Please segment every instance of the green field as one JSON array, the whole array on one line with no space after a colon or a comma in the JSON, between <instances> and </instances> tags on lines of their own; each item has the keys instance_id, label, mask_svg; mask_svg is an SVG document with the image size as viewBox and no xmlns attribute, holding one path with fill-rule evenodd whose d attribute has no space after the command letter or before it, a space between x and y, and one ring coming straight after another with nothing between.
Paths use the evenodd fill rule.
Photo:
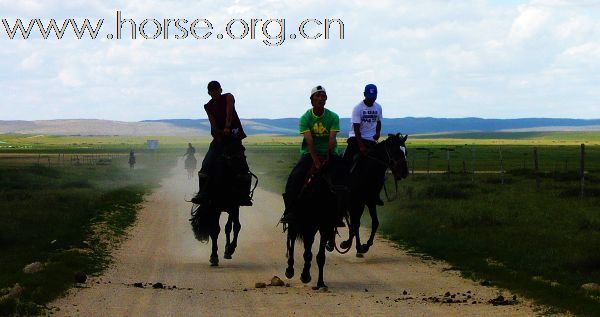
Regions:
<instances>
[{"instance_id":1,"label":"green field","mask_svg":"<svg viewBox=\"0 0 600 317\"><path fill-rule=\"evenodd\" d=\"M75 284L74 273L97 274L109 263L110 252L117 243L127 227L133 223L144 196L162 179L169 166L176 161L172 155L167 158L151 156L138 156L137 170L130 170L124 157L109 162L104 160L105 165L48 166L28 163L5 165L0 165L0 260L0 289L5 289L18 283L24 290L18 300L0 301L0 315L26 315L39 313L44 304L53 299ZM34 262L44 263L44 270L34 274L24 274L23 267Z\"/></svg>"},{"instance_id":2,"label":"green field","mask_svg":"<svg viewBox=\"0 0 600 317\"><path fill-rule=\"evenodd\" d=\"M495 285L506 288L559 311L567 310L578 315L600 316L600 293L581 290L581 284L600 283L600 204L600 149L598 133L527 133L513 135L495 134L493 140L470 133L462 135L455 134L452 139L428 136L408 138L409 166L416 172L400 183L399 198L380 209L381 232L407 250L447 261L466 276L478 280L489 280ZM174 157L183 155L188 141L196 144L200 156L206 149L209 139L133 137L62 137L1 135L0 140L0 168L5 168L0 175L0 211L9 214L3 219L18 219L5 222L4 236L0 236L0 247L5 248L12 235L24 235L22 240L37 246L24 254L21 260L0 262L14 271L0 275L0 289L23 277L22 273L12 274L32 259L31 254L40 253L54 259L68 249L47 246L57 234L64 232L80 243L94 221L110 215L122 215L117 235L130 223L139 200L126 201L126 197L138 197L149 188L132 186L136 184L153 184L160 178L160 173L143 180L117 170L107 173L95 165L72 165L56 159L62 153L100 158L107 153L123 154L134 148L141 158ZM259 177L261 186L275 193L282 193L289 172L297 160L300 137L259 136L245 140L250 167ZM67 197L64 201L89 206L89 213L69 220L83 225L79 231L68 230L57 224L55 232L37 236L36 230L14 233L18 226L36 228L28 214L47 219L39 206L43 204L45 213L69 211L58 205L56 197ZM97 203L114 190L130 193L124 196L115 194L119 205L129 206L122 212L104 212L115 208ZM91 261L86 257L71 260L67 257L65 263L73 262L91 272L97 272L105 262ZM586 144L584 197L580 197L580 146ZM147 139L159 139L161 146L157 153L146 150L144 144ZM31 293L27 299L42 303L49 298ZM21 184L14 185L9 174L26 176ZM24 156L32 166L14 171ZM52 288L57 295L73 283L69 282ZM538 152L539 171L534 170L533 148ZM87 173L92 170L90 180L82 180L83 172ZM71 264L59 274L72 274ZM39 157L49 157L38 165ZM27 210L17 214L8 210ZM97 253L106 255L107 247ZM116 158L124 163L125 157ZM536 179L540 185L536 190Z\"/></svg>"}]
</instances>

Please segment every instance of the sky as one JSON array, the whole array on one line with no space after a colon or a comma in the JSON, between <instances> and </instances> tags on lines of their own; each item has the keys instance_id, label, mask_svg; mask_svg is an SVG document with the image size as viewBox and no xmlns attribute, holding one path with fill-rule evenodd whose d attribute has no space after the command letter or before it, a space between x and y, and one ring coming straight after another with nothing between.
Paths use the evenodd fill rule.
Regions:
<instances>
[{"instance_id":1,"label":"sky","mask_svg":"<svg viewBox=\"0 0 600 317\"><path fill-rule=\"evenodd\" d=\"M350 117L352 109L363 97L364 86L369 83L377 84L384 117L435 117L528 118L533 117L598 119L600 111L600 1L578 0L487 1L483 0L447 1L354 0L338 1L307 0L169 1L136 0L128 1L93 0L79 1L0 0L0 103L0 120L103 119L126 121L175 118L207 118L202 106L209 100L205 87L210 80L220 80L224 90L235 95L237 112L241 118L297 118L310 108L309 94L312 87L322 84L328 92L327 107L343 117ZM74 19L80 28L86 18L95 26L98 19L104 19L96 39L78 39L69 24L61 40L52 35L44 40L35 22L28 40L18 34L11 40L8 34L19 18L26 29L31 19L40 19L45 27L51 18L61 27L65 19ZM158 29L152 19L161 24L166 19L185 19L190 23L179 22L188 29L194 19L207 19L213 26L211 37L196 40L186 28L187 37L171 24L168 32ZM273 21L266 27L270 40L260 31L268 19L285 19L285 41L279 45L265 45L264 40L275 43L284 23ZM121 39L116 39L117 11L121 11L121 19L133 19L136 24L136 39L131 39L131 23L123 23ZM324 19L338 19L343 22L344 38L340 39L339 24L332 24L329 40L324 38ZM243 21L250 27L252 19L263 19L255 23L255 37L249 31L243 39ZM298 26L306 19L304 35L317 39L301 38ZM225 32L227 24L232 21L230 32L237 40ZM145 18L144 34L138 31ZM208 31L204 29L195 33L201 37Z\"/></svg>"}]
</instances>

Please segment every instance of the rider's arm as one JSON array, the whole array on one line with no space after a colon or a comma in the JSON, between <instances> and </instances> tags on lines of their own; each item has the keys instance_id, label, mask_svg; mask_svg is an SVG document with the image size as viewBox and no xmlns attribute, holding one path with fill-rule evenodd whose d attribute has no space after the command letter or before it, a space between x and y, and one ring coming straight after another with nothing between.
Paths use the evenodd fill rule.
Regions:
<instances>
[{"instance_id":1,"label":"rider's arm","mask_svg":"<svg viewBox=\"0 0 600 317\"><path fill-rule=\"evenodd\" d=\"M307 146L308 149L314 164L319 168L320 168L320 161L314 147L312 135L310 131L307 131L303 133Z\"/></svg>"},{"instance_id":2,"label":"rider's arm","mask_svg":"<svg viewBox=\"0 0 600 317\"><path fill-rule=\"evenodd\" d=\"M376 129L376 133L374 137L375 141L377 141L379 139L382 125L381 126L381 121L378 120L377 122Z\"/></svg>"},{"instance_id":3,"label":"rider's arm","mask_svg":"<svg viewBox=\"0 0 600 317\"><path fill-rule=\"evenodd\" d=\"M362 143L362 135L360 129L360 123L353 123L353 128L358 145L360 146L364 145Z\"/></svg>"},{"instance_id":4,"label":"rider's arm","mask_svg":"<svg viewBox=\"0 0 600 317\"><path fill-rule=\"evenodd\" d=\"M208 118L211 126L211 135L219 142L221 138L222 134L222 131L220 131L217 129L216 120L212 114L211 114L207 111Z\"/></svg>"},{"instance_id":5,"label":"rider's arm","mask_svg":"<svg viewBox=\"0 0 600 317\"><path fill-rule=\"evenodd\" d=\"M338 131L331 131L329 136L328 149L328 157L331 157L334 148L336 144L336 138Z\"/></svg>"},{"instance_id":6,"label":"rider's arm","mask_svg":"<svg viewBox=\"0 0 600 317\"><path fill-rule=\"evenodd\" d=\"M233 117L234 107L235 100L232 94L227 94L226 99L226 118L224 130L225 135L229 135Z\"/></svg>"}]
</instances>

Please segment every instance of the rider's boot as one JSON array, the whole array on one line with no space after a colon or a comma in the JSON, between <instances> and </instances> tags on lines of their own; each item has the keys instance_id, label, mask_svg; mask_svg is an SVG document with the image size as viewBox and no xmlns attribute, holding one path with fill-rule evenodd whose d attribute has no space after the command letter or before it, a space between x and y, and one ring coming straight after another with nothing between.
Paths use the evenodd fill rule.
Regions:
<instances>
[{"instance_id":1,"label":"rider's boot","mask_svg":"<svg viewBox=\"0 0 600 317\"><path fill-rule=\"evenodd\" d=\"M284 224L291 223L289 222L295 220L295 213L294 208L293 208L295 203L292 198L290 194L286 193L281 194L283 197L285 208L282 218L279 221Z\"/></svg>"},{"instance_id":2,"label":"rider's boot","mask_svg":"<svg viewBox=\"0 0 600 317\"><path fill-rule=\"evenodd\" d=\"M199 186L199 190L195 197L191 199L191 202L195 204L201 204L206 203L208 199L207 186L209 178L210 177L206 174L202 172L198 172Z\"/></svg>"}]
</instances>

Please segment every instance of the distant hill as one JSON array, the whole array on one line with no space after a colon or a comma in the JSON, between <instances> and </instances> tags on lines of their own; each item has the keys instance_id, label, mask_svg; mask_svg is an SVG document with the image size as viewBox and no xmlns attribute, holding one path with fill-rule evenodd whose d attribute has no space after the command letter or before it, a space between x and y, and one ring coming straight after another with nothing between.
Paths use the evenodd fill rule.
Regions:
<instances>
[{"instance_id":1,"label":"distant hill","mask_svg":"<svg viewBox=\"0 0 600 317\"><path fill-rule=\"evenodd\" d=\"M202 129L202 127L189 128L161 122L127 122L106 120L88 119L70 119L66 120L51 120L29 121L0 121L0 133L33 134L60 135L115 135L148 136L177 136L200 135L208 135L208 129Z\"/></svg>"},{"instance_id":2,"label":"distant hill","mask_svg":"<svg viewBox=\"0 0 600 317\"><path fill-rule=\"evenodd\" d=\"M562 119L540 118L516 119L498 119L464 118L453 119L449 118L421 118L407 117L405 118L384 118L382 125L382 134L393 133L415 134L474 131L480 132L511 131L529 132L542 131L600 131L600 119ZM298 118L284 118L282 119L242 119L246 134L267 134L296 135L298 130ZM143 122L158 122L169 123L175 126L192 128L197 127L209 128L208 120L204 119L165 119L163 120L149 120ZM341 135L347 135L351 125L349 118L340 118Z\"/></svg>"},{"instance_id":3,"label":"distant hill","mask_svg":"<svg viewBox=\"0 0 600 317\"><path fill-rule=\"evenodd\" d=\"M0 121L0 133L63 135L128 135L151 136L204 136L209 135L210 125L207 119L175 119L147 120L139 122L130 122L89 119L71 119L67 120L11 121ZM383 119L383 133L425 134L438 133L477 132L521 132L576 131L600 131L600 119L557 119L541 118L519 119L497 119L463 118L456 119L442 118L422 118L407 117ZM298 135L298 118L283 118L281 119L242 119L245 131L250 135L264 134L271 135ZM341 135L346 136L351 126L349 117L340 119Z\"/></svg>"}]
</instances>

